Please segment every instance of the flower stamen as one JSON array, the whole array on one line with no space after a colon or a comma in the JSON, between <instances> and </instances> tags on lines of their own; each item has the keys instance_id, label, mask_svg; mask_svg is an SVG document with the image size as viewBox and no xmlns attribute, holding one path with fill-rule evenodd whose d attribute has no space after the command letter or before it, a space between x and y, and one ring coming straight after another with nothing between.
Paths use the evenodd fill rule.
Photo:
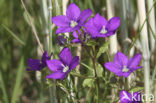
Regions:
<instances>
[{"instance_id":1,"label":"flower stamen","mask_svg":"<svg viewBox=\"0 0 156 103\"><path fill-rule=\"evenodd\" d=\"M73 20L71 20L70 25L70 27L74 28L74 27L78 25L78 23Z\"/></svg>"},{"instance_id":2,"label":"flower stamen","mask_svg":"<svg viewBox=\"0 0 156 103\"><path fill-rule=\"evenodd\" d=\"M107 31L104 26L103 26L100 32L101 34L105 34Z\"/></svg>"},{"instance_id":3,"label":"flower stamen","mask_svg":"<svg viewBox=\"0 0 156 103\"><path fill-rule=\"evenodd\" d=\"M128 72L130 70L126 67L128 66L124 66L122 70L122 72Z\"/></svg>"},{"instance_id":4,"label":"flower stamen","mask_svg":"<svg viewBox=\"0 0 156 103\"><path fill-rule=\"evenodd\" d=\"M69 67L62 64L63 70L63 72L67 72L69 69Z\"/></svg>"}]
</instances>

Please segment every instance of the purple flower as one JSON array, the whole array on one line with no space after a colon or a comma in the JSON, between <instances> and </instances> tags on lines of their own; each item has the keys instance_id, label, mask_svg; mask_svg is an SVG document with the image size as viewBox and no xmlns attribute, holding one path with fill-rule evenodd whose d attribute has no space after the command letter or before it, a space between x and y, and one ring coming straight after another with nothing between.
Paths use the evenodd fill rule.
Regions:
<instances>
[{"instance_id":1,"label":"purple flower","mask_svg":"<svg viewBox=\"0 0 156 103\"><path fill-rule=\"evenodd\" d=\"M60 60L55 60L57 59L51 60L47 60L47 64L50 70L54 72L46 77L46 78L59 79L63 80L69 72L75 68L76 68L76 67L79 63L79 58L80 57L76 56L73 58L72 59L72 54L69 48L64 48L61 52L59 56L60 58Z\"/></svg>"},{"instance_id":2,"label":"purple flower","mask_svg":"<svg viewBox=\"0 0 156 103\"><path fill-rule=\"evenodd\" d=\"M108 62L104 64L105 68L106 68L117 75L118 76L122 76L127 77L134 71L138 69L142 68L142 66L137 66L140 64L141 58L141 54L138 54L133 57L134 58L128 59L128 57L126 55L120 52L117 52L115 56L114 62Z\"/></svg>"},{"instance_id":3,"label":"purple flower","mask_svg":"<svg viewBox=\"0 0 156 103\"><path fill-rule=\"evenodd\" d=\"M82 26L83 26L85 22L89 17L90 15L91 17L92 11L89 9L87 9L81 12L79 7L75 4L73 3L71 3L68 7L66 13L66 17L65 15L57 16L52 18L52 22L57 26L58 26L58 28L56 32L56 34L69 32L73 32L80 29L81 27Z\"/></svg>"},{"instance_id":4,"label":"purple flower","mask_svg":"<svg viewBox=\"0 0 156 103\"><path fill-rule=\"evenodd\" d=\"M65 45L67 43L67 39L64 38L64 36L58 36L56 40L56 43L59 45Z\"/></svg>"},{"instance_id":5,"label":"purple flower","mask_svg":"<svg viewBox=\"0 0 156 103\"><path fill-rule=\"evenodd\" d=\"M85 25L86 30L88 31L92 38L94 38L105 37L103 38L110 36L114 34L116 30L120 25L120 18L118 17L114 17L112 18L108 21L98 13L95 17L90 19Z\"/></svg>"},{"instance_id":6,"label":"purple flower","mask_svg":"<svg viewBox=\"0 0 156 103\"><path fill-rule=\"evenodd\" d=\"M126 91L122 90L120 93L120 103L142 103L141 97L141 93L139 92L130 93Z\"/></svg>"},{"instance_id":7,"label":"purple flower","mask_svg":"<svg viewBox=\"0 0 156 103\"><path fill-rule=\"evenodd\" d=\"M30 68L25 69L28 71L34 70L35 71L39 71L45 67L47 66L46 61L46 60L50 60L51 55L50 57L47 52L48 51L45 51L42 56L41 60L35 59L30 59L32 58L28 59L28 64Z\"/></svg>"}]
</instances>

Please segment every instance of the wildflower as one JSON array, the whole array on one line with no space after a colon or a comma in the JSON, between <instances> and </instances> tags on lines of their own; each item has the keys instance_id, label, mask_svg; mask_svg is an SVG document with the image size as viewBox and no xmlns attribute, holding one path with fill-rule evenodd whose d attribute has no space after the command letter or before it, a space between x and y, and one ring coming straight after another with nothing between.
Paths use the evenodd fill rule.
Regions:
<instances>
[{"instance_id":1,"label":"wildflower","mask_svg":"<svg viewBox=\"0 0 156 103\"><path fill-rule=\"evenodd\" d=\"M61 52L59 56L60 58L60 60L55 60L57 59L51 60L47 60L47 64L50 70L54 72L46 77L46 78L59 79L63 80L69 72L75 68L76 68L76 67L79 63L79 58L80 57L76 56L73 58L72 59L72 54L69 48L64 48Z\"/></svg>"},{"instance_id":2,"label":"wildflower","mask_svg":"<svg viewBox=\"0 0 156 103\"><path fill-rule=\"evenodd\" d=\"M141 97L141 93L139 92L130 93L126 91L122 90L120 93L120 103L142 103Z\"/></svg>"},{"instance_id":3,"label":"wildflower","mask_svg":"<svg viewBox=\"0 0 156 103\"><path fill-rule=\"evenodd\" d=\"M58 36L56 40L56 43L59 45L65 45L67 43L67 39L64 38L64 36Z\"/></svg>"},{"instance_id":4,"label":"wildflower","mask_svg":"<svg viewBox=\"0 0 156 103\"><path fill-rule=\"evenodd\" d=\"M118 76L122 76L127 77L134 71L138 69L142 68L142 66L137 66L140 64L141 58L141 54L138 54L136 55L132 58L128 60L128 57L124 54L120 52L117 52L115 56L114 62L108 62L104 64L105 68L106 68L117 75Z\"/></svg>"},{"instance_id":5,"label":"wildflower","mask_svg":"<svg viewBox=\"0 0 156 103\"><path fill-rule=\"evenodd\" d=\"M41 60L35 59L30 59L32 58L28 59L28 64L30 68L25 69L28 71L34 70L35 71L39 71L43 69L43 68L47 66L46 61L46 60L50 60L51 55L50 57L47 52L48 51L45 51L42 56Z\"/></svg>"},{"instance_id":6,"label":"wildflower","mask_svg":"<svg viewBox=\"0 0 156 103\"><path fill-rule=\"evenodd\" d=\"M94 18L92 18L89 20L88 21L85 25L86 30L88 31L92 38L95 38L104 37L104 38L115 34L115 32L120 25L120 18L118 17L114 17L112 18L108 21L98 13Z\"/></svg>"},{"instance_id":7,"label":"wildflower","mask_svg":"<svg viewBox=\"0 0 156 103\"><path fill-rule=\"evenodd\" d=\"M56 32L56 34L69 32L73 32L80 29L81 27L82 26L83 26L85 22L89 17L90 15L91 17L92 11L89 9L87 9L81 12L79 7L75 4L73 3L71 3L68 7L66 13L66 17L65 15L57 16L52 18L52 22L57 26L58 26L58 28Z\"/></svg>"}]
</instances>

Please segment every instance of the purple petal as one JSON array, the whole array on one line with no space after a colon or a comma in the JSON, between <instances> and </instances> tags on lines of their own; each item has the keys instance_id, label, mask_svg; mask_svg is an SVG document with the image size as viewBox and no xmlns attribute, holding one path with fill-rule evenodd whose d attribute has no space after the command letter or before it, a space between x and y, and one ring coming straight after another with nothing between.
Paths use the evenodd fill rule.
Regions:
<instances>
[{"instance_id":1,"label":"purple petal","mask_svg":"<svg viewBox=\"0 0 156 103\"><path fill-rule=\"evenodd\" d=\"M26 70L41 70L43 67L42 68L40 60L34 59L28 59L28 64L30 68L31 69L27 68Z\"/></svg>"},{"instance_id":2,"label":"purple petal","mask_svg":"<svg viewBox=\"0 0 156 103\"><path fill-rule=\"evenodd\" d=\"M114 73L118 76L122 76L122 72L119 66L112 62L108 62L104 64L105 68Z\"/></svg>"},{"instance_id":3,"label":"purple petal","mask_svg":"<svg viewBox=\"0 0 156 103\"><path fill-rule=\"evenodd\" d=\"M115 32L108 32L104 34L100 34L96 36L99 37L104 37L102 38L108 37L115 34L113 33Z\"/></svg>"},{"instance_id":4,"label":"purple petal","mask_svg":"<svg viewBox=\"0 0 156 103\"><path fill-rule=\"evenodd\" d=\"M78 25L76 26L73 28L72 27L72 32L73 32L80 29L82 27Z\"/></svg>"},{"instance_id":5,"label":"purple petal","mask_svg":"<svg viewBox=\"0 0 156 103\"><path fill-rule=\"evenodd\" d=\"M128 57L124 54L118 51L115 56L114 62L116 63L114 64L117 64L121 66L121 67L126 66L127 66L128 61Z\"/></svg>"},{"instance_id":6,"label":"purple petal","mask_svg":"<svg viewBox=\"0 0 156 103\"><path fill-rule=\"evenodd\" d=\"M43 65L47 66L46 65L46 60L50 60L50 56L48 55L47 51L45 51L42 56L41 60Z\"/></svg>"},{"instance_id":7,"label":"purple petal","mask_svg":"<svg viewBox=\"0 0 156 103\"><path fill-rule=\"evenodd\" d=\"M114 35L116 33L113 31L109 32L108 31L105 35L108 37Z\"/></svg>"},{"instance_id":8,"label":"purple petal","mask_svg":"<svg viewBox=\"0 0 156 103\"><path fill-rule=\"evenodd\" d=\"M79 56L75 56L72 60L70 64L70 69L75 69L76 67L79 63Z\"/></svg>"},{"instance_id":9,"label":"purple petal","mask_svg":"<svg viewBox=\"0 0 156 103\"><path fill-rule=\"evenodd\" d=\"M95 38L99 33L98 29L95 27L93 20L93 18L92 18L89 20L88 21L85 25L85 28L89 34L90 34L92 38Z\"/></svg>"},{"instance_id":10,"label":"purple petal","mask_svg":"<svg viewBox=\"0 0 156 103\"><path fill-rule=\"evenodd\" d=\"M131 94L129 92L125 91L122 90L120 93L120 103L130 103L131 99Z\"/></svg>"},{"instance_id":11,"label":"purple petal","mask_svg":"<svg viewBox=\"0 0 156 103\"><path fill-rule=\"evenodd\" d=\"M134 69L137 68L140 63L142 57L141 54L138 54L136 55L128 61L128 68ZM139 68L138 67L138 69L139 69Z\"/></svg>"},{"instance_id":12,"label":"purple petal","mask_svg":"<svg viewBox=\"0 0 156 103\"><path fill-rule=\"evenodd\" d=\"M81 12L80 9L76 4L72 3L68 6L66 13L67 17L71 19L72 20L77 21L79 17Z\"/></svg>"},{"instance_id":13,"label":"purple petal","mask_svg":"<svg viewBox=\"0 0 156 103\"><path fill-rule=\"evenodd\" d=\"M131 73L131 71L127 72L122 72L122 76L127 78Z\"/></svg>"},{"instance_id":14,"label":"purple petal","mask_svg":"<svg viewBox=\"0 0 156 103\"><path fill-rule=\"evenodd\" d=\"M74 38L78 39L79 38L77 32L75 30L73 33ZM79 35L81 35L81 31L79 29L78 31Z\"/></svg>"},{"instance_id":15,"label":"purple petal","mask_svg":"<svg viewBox=\"0 0 156 103\"><path fill-rule=\"evenodd\" d=\"M111 31L115 31L120 25L120 18L118 17L115 17L111 18L108 22L106 26L106 30Z\"/></svg>"},{"instance_id":16,"label":"purple petal","mask_svg":"<svg viewBox=\"0 0 156 103\"><path fill-rule=\"evenodd\" d=\"M70 27L59 27L58 29L57 27L56 34L63 33L72 32L74 30Z\"/></svg>"},{"instance_id":17,"label":"purple petal","mask_svg":"<svg viewBox=\"0 0 156 103\"><path fill-rule=\"evenodd\" d=\"M133 71L137 71L135 70L143 68L142 66L138 66L134 68L129 68Z\"/></svg>"},{"instance_id":18,"label":"purple petal","mask_svg":"<svg viewBox=\"0 0 156 103\"><path fill-rule=\"evenodd\" d=\"M107 20L98 13L97 13L95 17L94 18L94 24L98 29L99 30L104 26L106 26L107 22Z\"/></svg>"},{"instance_id":19,"label":"purple petal","mask_svg":"<svg viewBox=\"0 0 156 103\"><path fill-rule=\"evenodd\" d=\"M77 39L74 39L70 42L73 43L81 43L81 40Z\"/></svg>"},{"instance_id":20,"label":"purple petal","mask_svg":"<svg viewBox=\"0 0 156 103\"><path fill-rule=\"evenodd\" d=\"M55 72L51 74L46 76L46 78L57 79L61 79L61 80L65 79L66 73L60 72Z\"/></svg>"},{"instance_id":21,"label":"purple petal","mask_svg":"<svg viewBox=\"0 0 156 103\"><path fill-rule=\"evenodd\" d=\"M92 13L91 9L87 9L83 11L82 11L79 18L80 22L79 20L79 25L82 26L83 26L85 22L92 14Z\"/></svg>"},{"instance_id":22,"label":"purple petal","mask_svg":"<svg viewBox=\"0 0 156 103\"><path fill-rule=\"evenodd\" d=\"M69 48L64 48L61 52L59 56L62 62L67 65L69 66L70 63L72 59L72 54Z\"/></svg>"},{"instance_id":23,"label":"purple petal","mask_svg":"<svg viewBox=\"0 0 156 103\"><path fill-rule=\"evenodd\" d=\"M60 61L58 60L47 60L46 62L49 69L54 72L59 71L61 71L63 69L62 64L64 64Z\"/></svg>"},{"instance_id":24,"label":"purple petal","mask_svg":"<svg viewBox=\"0 0 156 103\"><path fill-rule=\"evenodd\" d=\"M66 17L68 16L57 16L52 18L52 22L57 26L61 27L65 27L70 25L70 20Z\"/></svg>"}]
</instances>

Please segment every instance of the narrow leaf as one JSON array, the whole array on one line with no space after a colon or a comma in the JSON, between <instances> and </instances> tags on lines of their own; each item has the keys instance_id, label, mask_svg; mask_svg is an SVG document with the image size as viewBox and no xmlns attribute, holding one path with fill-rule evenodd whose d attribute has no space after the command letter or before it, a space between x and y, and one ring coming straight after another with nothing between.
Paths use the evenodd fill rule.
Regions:
<instances>
[{"instance_id":1,"label":"narrow leaf","mask_svg":"<svg viewBox=\"0 0 156 103\"><path fill-rule=\"evenodd\" d=\"M13 38L17 40L20 44L25 45L25 43L21 40L20 39L20 38L16 36L17 35L13 33L9 28L4 25L2 25L9 33Z\"/></svg>"},{"instance_id":2,"label":"narrow leaf","mask_svg":"<svg viewBox=\"0 0 156 103\"><path fill-rule=\"evenodd\" d=\"M11 101L11 103L16 103L19 98L18 97L19 93L19 89L21 85L23 75L24 65L23 67L24 63L24 58L22 57L19 63L19 66L17 70L16 82L15 83L12 96Z\"/></svg>"},{"instance_id":3,"label":"narrow leaf","mask_svg":"<svg viewBox=\"0 0 156 103\"><path fill-rule=\"evenodd\" d=\"M110 43L111 42L107 42L103 44L100 48L97 54L97 58L99 58L99 56L103 53L105 53L108 48L108 47Z\"/></svg>"},{"instance_id":4,"label":"narrow leaf","mask_svg":"<svg viewBox=\"0 0 156 103\"><path fill-rule=\"evenodd\" d=\"M93 40L91 40L85 44L88 46L93 46L97 45L97 42Z\"/></svg>"},{"instance_id":5,"label":"narrow leaf","mask_svg":"<svg viewBox=\"0 0 156 103\"><path fill-rule=\"evenodd\" d=\"M149 29L151 30L153 37L155 40L156 43L156 35L152 29L150 23L149 25Z\"/></svg>"},{"instance_id":6,"label":"narrow leaf","mask_svg":"<svg viewBox=\"0 0 156 103\"><path fill-rule=\"evenodd\" d=\"M5 103L9 103L8 97L5 85L3 78L3 75L1 69L0 71L0 83L1 85L0 86L2 90L3 94L3 96Z\"/></svg>"}]
</instances>

